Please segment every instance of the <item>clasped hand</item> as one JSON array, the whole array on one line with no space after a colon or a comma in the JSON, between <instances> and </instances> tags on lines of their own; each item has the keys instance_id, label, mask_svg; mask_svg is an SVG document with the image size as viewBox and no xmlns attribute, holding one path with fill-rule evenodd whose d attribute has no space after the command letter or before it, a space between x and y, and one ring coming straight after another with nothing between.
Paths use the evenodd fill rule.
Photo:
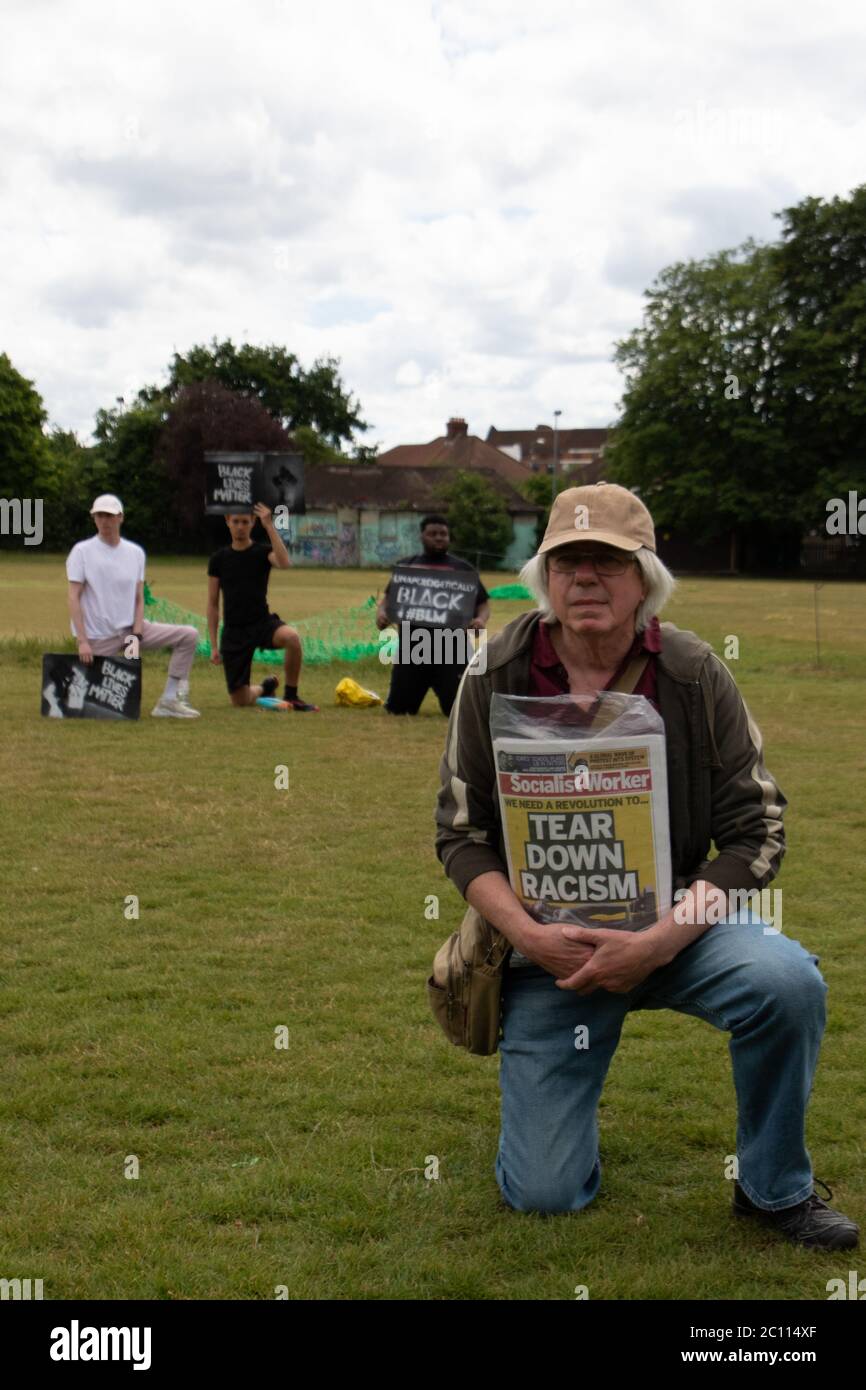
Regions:
<instances>
[{"instance_id":1,"label":"clasped hand","mask_svg":"<svg viewBox=\"0 0 866 1390\"><path fill-rule=\"evenodd\" d=\"M593 929L570 925L548 924L543 928L543 936L534 939L526 955L556 977L557 988L572 990L583 997L601 988L614 993L626 993L635 987L660 964L655 938L646 932L634 933L621 930Z\"/></svg>"}]
</instances>

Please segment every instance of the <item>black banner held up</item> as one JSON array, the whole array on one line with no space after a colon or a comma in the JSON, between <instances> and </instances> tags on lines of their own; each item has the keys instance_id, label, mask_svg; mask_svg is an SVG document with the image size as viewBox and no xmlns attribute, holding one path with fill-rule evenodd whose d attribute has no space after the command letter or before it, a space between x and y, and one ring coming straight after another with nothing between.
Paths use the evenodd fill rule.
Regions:
<instances>
[{"instance_id":1,"label":"black banner held up","mask_svg":"<svg viewBox=\"0 0 866 1390\"><path fill-rule=\"evenodd\" d=\"M263 459L259 483L260 490L256 500L263 503L279 518L276 510L285 506L292 515L305 515L304 476L304 459L302 454L266 452Z\"/></svg>"},{"instance_id":2,"label":"black banner held up","mask_svg":"<svg viewBox=\"0 0 866 1390\"><path fill-rule=\"evenodd\" d=\"M237 512L252 512L254 504L258 499L257 475L264 457L262 453L246 452L205 452L206 480L206 514L224 515Z\"/></svg>"},{"instance_id":3,"label":"black banner held up","mask_svg":"<svg viewBox=\"0 0 866 1390\"><path fill-rule=\"evenodd\" d=\"M206 469L206 514L211 515L252 512L255 504L260 502L271 510L278 525L281 519L276 509L284 506L289 514L300 515L305 514L303 455L295 453L236 451L209 451L204 454Z\"/></svg>"},{"instance_id":4,"label":"black banner held up","mask_svg":"<svg viewBox=\"0 0 866 1390\"><path fill-rule=\"evenodd\" d=\"M41 714L46 717L138 720L140 715L141 699L141 663L118 656L110 657L95 656L90 664L83 663L78 656L67 653L47 653L43 656Z\"/></svg>"},{"instance_id":5,"label":"black banner held up","mask_svg":"<svg viewBox=\"0 0 866 1390\"><path fill-rule=\"evenodd\" d=\"M433 628L466 628L474 617L477 605L478 577L472 570L458 571L437 567L397 566L393 572L386 602L386 614L390 621L399 622L407 621L414 626Z\"/></svg>"}]
</instances>

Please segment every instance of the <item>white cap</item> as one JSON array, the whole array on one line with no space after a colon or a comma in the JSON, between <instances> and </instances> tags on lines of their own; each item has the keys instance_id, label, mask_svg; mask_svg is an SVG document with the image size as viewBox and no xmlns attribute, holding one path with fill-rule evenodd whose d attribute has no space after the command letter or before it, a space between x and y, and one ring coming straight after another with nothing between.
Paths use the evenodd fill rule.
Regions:
<instances>
[{"instance_id":1,"label":"white cap","mask_svg":"<svg viewBox=\"0 0 866 1390\"><path fill-rule=\"evenodd\" d=\"M96 498L90 510L90 515L101 512L117 515L123 515L123 507L119 498L112 494L103 494Z\"/></svg>"}]
</instances>

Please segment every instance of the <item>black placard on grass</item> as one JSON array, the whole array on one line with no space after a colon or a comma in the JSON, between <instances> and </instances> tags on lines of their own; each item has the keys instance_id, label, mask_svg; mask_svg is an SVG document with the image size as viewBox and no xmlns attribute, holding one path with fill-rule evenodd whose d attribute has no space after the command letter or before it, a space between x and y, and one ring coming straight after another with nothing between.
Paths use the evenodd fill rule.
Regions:
<instances>
[{"instance_id":1,"label":"black placard on grass","mask_svg":"<svg viewBox=\"0 0 866 1390\"><path fill-rule=\"evenodd\" d=\"M140 715L142 689L141 684L141 663L118 656L108 657L96 656L86 665L78 656L68 653L46 653L43 657L41 693L41 714L45 717L137 720Z\"/></svg>"}]
</instances>

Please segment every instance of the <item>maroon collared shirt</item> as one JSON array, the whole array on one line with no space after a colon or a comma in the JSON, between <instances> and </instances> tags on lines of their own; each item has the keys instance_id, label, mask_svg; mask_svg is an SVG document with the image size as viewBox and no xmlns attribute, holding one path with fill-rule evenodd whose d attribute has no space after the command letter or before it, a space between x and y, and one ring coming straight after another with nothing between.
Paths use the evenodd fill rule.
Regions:
<instances>
[{"instance_id":1,"label":"maroon collared shirt","mask_svg":"<svg viewBox=\"0 0 866 1390\"><path fill-rule=\"evenodd\" d=\"M537 626L531 656L529 695L556 696L569 693L568 675L555 650L550 637L550 625L540 621ZM662 651L662 635L658 619L654 616L642 633L636 635L635 640L619 667L604 688L609 689L616 683L631 660L641 653L647 654L649 659L633 693L645 696L657 711L657 655Z\"/></svg>"}]
</instances>

